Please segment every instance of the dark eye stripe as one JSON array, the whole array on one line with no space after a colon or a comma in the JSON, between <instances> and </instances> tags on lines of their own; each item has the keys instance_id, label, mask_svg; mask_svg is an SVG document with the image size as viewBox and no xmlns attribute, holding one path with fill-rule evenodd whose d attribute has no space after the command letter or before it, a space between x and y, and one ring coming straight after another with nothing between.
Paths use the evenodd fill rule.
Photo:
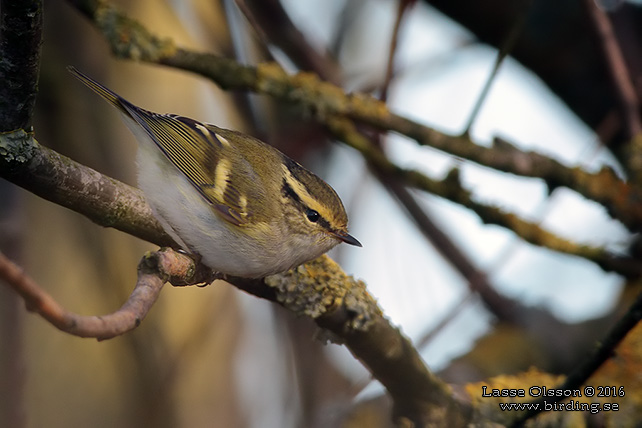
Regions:
<instances>
[{"instance_id":1,"label":"dark eye stripe","mask_svg":"<svg viewBox=\"0 0 642 428\"><path fill-rule=\"evenodd\" d=\"M300 198L291 186L287 182L284 178L282 186L282 191L283 195L291 199L301 212L307 217L309 221L315 222L325 229L330 230L330 225L328 221L324 218L315 210L311 209L302 202ZM316 221L310 218L310 212L314 212L318 217Z\"/></svg>"}]
</instances>

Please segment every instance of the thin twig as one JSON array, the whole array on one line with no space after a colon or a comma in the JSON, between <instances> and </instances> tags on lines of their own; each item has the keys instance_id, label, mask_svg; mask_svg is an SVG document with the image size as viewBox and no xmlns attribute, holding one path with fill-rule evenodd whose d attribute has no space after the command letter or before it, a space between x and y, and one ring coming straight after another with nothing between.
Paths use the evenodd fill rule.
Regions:
<instances>
[{"instance_id":1,"label":"thin twig","mask_svg":"<svg viewBox=\"0 0 642 428\"><path fill-rule=\"evenodd\" d=\"M508 34L497 53L491 73L489 74L472 110L463 132L463 136L470 136L470 131L489 93L492 83L495 79L500 67L504 60L513 49L525 25L532 1L533 0L526 0L523 6L524 10L519 12L519 17L514 22Z\"/></svg>"},{"instance_id":2,"label":"thin twig","mask_svg":"<svg viewBox=\"0 0 642 428\"><path fill-rule=\"evenodd\" d=\"M386 70L383 83L381 87L381 92L379 98L382 102L386 102L388 98L388 91L393 78L395 65L395 60L400 32L403 20L409 10L416 2L416 0L399 0L396 17L390 41Z\"/></svg>"},{"instance_id":3,"label":"thin twig","mask_svg":"<svg viewBox=\"0 0 642 428\"><path fill-rule=\"evenodd\" d=\"M438 321L437 324L421 335L416 342L417 349L424 349L444 328L458 317L462 312L473 300L476 295L471 289L462 299L451 308L448 311L445 316Z\"/></svg>"},{"instance_id":4,"label":"thin twig","mask_svg":"<svg viewBox=\"0 0 642 428\"><path fill-rule=\"evenodd\" d=\"M381 182L402 204L413 219L422 233L427 237L434 247L466 280L470 290L479 294L489 311L501 320L520 325L519 315L522 311L521 304L505 297L496 291L494 287L490 284L484 272L480 271L466 255L432 219L418 203L410 192L391 177L382 177L379 171Z\"/></svg>"},{"instance_id":5,"label":"thin twig","mask_svg":"<svg viewBox=\"0 0 642 428\"><path fill-rule=\"evenodd\" d=\"M607 67L616 92L620 110L626 133L629 139L624 146L621 152L623 163L629 174L631 181L637 184L642 183L642 122L640 106L640 102L630 75L625 59L610 21L605 12L598 7L595 0L585 0L584 2L594 28L598 36Z\"/></svg>"},{"instance_id":6,"label":"thin twig","mask_svg":"<svg viewBox=\"0 0 642 428\"><path fill-rule=\"evenodd\" d=\"M115 337L136 328L144 318L156 300L165 281L157 269L170 269L164 257L156 257L158 264L154 269L149 262L150 258L145 258L139 267L138 281L133 291L128 299L119 310L108 315L100 316L83 316L67 311L49 294L45 291L31 278L2 254L0 254L0 277L10 287L23 298L29 310L37 313L57 328L70 334L81 337L90 337L103 340Z\"/></svg>"},{"instance_id":7,"label":"thin twig","mask_svg":"<svg viewBox=\"0 0 642 428\"><path fill-rule=\"evenodd\" d=\"M620 107L624 117L629 138L632 138L642 132L642 121L640 117L640 102L631 79L625 59L610 21L606 13L597 5L595 0L585 0L584 2L589 14L592 23L598 36L605 59L618 96Z\"/></svg>"},{"instance_id":8,"label":"thin twig","mask_svg":"<svg viewBox=\"0 0 642 428\"><path fill-rule=\"evenodd\" d=\"M272 44L279 47L301 70L314 71L324 80L336 83L340 82L340 70L335 60L326 52L322 52L312 46L304 35L293 23L279 0L234 0L264 43L268 46Z\"/></svg>"}]
</instances>

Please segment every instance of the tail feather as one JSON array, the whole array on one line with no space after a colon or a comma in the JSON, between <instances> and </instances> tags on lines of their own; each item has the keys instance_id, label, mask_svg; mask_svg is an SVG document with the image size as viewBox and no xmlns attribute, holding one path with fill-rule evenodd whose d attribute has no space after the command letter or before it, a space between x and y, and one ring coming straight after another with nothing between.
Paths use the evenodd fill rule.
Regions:
<instances>
[{"instance_id":1,"label":"tail feather","mask_svg":"<svg viewBox=\"0 0 642 428\"><path fill-rule=\"evenodd\" d=\"M131 113L123 106L123 102L128 105L129 103L114 92L104 86L81 72L72 66L68 66L67 70L87 86L124 114L131 117Z\"/></svg>"}]
</instances>

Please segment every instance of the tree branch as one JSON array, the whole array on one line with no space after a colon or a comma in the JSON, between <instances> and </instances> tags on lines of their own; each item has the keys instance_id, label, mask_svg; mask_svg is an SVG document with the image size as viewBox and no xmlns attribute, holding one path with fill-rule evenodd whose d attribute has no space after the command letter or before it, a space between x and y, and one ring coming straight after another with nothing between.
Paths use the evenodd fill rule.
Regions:
<instances>
[{"instance_id":1,"label":"tree branch","mask_svg":"<svg viewBox=\"0 0 642 428\"><path fill-rule=\"evenodd\" d=\"M642 132L642 122L640 118L640 103L633 84L622 52L620 48L614 31L608 16L597 4L594 0L584 0L584 4L587 10L596 34L597 33L604 57L606 61L614 86L618 96L621 110L626 123L628 136L631 138ZM642 170L639 165L635 168L630 169L631 172Z\"/></svg>"},{"instance_id":2,"label":"tree branch","mask_svg":"<svg viewBox=\"0 0 642 428\"><path fill-rule=\"evenodd\" d=\"M617 97L622 117L629 140L624 146L622 151L627 154L623 158L623 162L634 183L642 184L642 121L640 117L640 102L632 81L627 65L608 16L593 0L584 0L584 4L599 40L602 51Z\"/></svg>"},{"instance_id":3,"label":"tree branch","mask_svg":"<svg viewBox=\"0 0 642 428\"><path fill-rule=\"evenodd\" d=\"M0 276L6 284L22 297L26 304L28 310L38 313L46 320L60 330L76 336L96 338L100 340L109 339L125 333L135 328L140 324L155 302L166 279L171 275L184 275L184 272L175 272L177 266L176 261L171 257L174 252L166 253L150 253L139 263L138 278L135 288L128 299L119 310L108 315L102 316L82 316L67 311L18 267L0 253Z\"/></svg>"},{"instance_id":4,"label":"tree branch","mask_svg":"<svg viewBox=\"0 0 642 428\"><path fill-rule=\"evenodd\" d=\"M471 129L480 112L483 105L490 91L492 84L496 77L500 67L504 60L513 49L518 39L522 32L531 8L532 0L528 0L523 3L523 9L512 24L507 36L498 50L491 72L487 78L473 108L465 126L462 135L469 137Z\"/></svg>"},{"instance_id":5,"label":"tree branch","mask_svg":"<svg viewBox=\"0 0 642 428\"><path fill-rule=\"evenodd\" d=\"M125 184L97 172L37 143L30 134L21 130L12 133L0 134L0 176L47 200L82 214L99 225L106 227L112 227L160 246L176 246L171 237L167 235L155 219L141 192Z\"/></svg>"},{"instance_id":6,"label":"tree branch","mask_svg":"<svg viewBox=\"0 0 642 428\"><path fill-rule=\"evenodd\" d=\"M290 19L279 0L235 0L236 4L267 47L271 44L275 44L299 66L301 70L313 71L319 75L322 79L336 83L340 80L340 69L335 59L330 56L328 52L320 52L315 49L311 49L304 34L298 29Z\"/></svg>"},{"instance_id":7,"label":"tree branch","mask_svg":"<svg viewBox=\"0 0 642 428\"><path fill-rule=\"evenodd\" d=\"M39 67L40 47L42 40L42 2L38 0L1 0L0 6L0 133L17 129L28 129L31 125L31 119L36 97Z\"/></svg>"},{"instance_id":8,"label":"tree branch","mask_svg":"<svg viewBox=\"0 0 642 428\"><path fill-rule=\"evenodd\" d=\"M388 98L388 94L393 78L395 70L395 59L397 51L400 33L404 19L408 14L417 1L415 0L399 0L397 8L396 18L394 23L388 51L386 68L383 82L380 88L381 92L379 98L382 102L386 102Z\"/></svg>"},{"instance_id":9,"label":"tree branch","mask_svg":"<svg viewBox=\"0 0 642 428\"><path fill-rule=\"evenodd\" d=\"M339 118L327 119L327 124L333 134L350 146L361 152L364 157L378 173L395 177L403 183L445 198L469 208L475 212L484 223L498 225L514 231L520 238L532 244L548 248L559 252L577 256L587 259L597 264L604 270L617 272L625 276L636 277L642 275L642 266L635 258L614 255L604 249L573 243L541 228L538 224L527 221L512 213L506 212L499 208L478 202L471 197L470 192L463 188L459 180L457 169L453 169L444 180L435 180L428 177L415 170L403 169L390 162L383 152L365 137L357 132L355 126L348 120Z\"/></svg>"}]
</instances>

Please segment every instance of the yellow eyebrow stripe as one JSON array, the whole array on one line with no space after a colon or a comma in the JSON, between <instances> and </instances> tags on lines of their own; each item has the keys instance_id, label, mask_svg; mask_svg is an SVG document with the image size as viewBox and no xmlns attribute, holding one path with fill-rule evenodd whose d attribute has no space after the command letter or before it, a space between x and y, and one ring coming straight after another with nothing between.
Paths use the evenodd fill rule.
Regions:
<instances>
[{"instance_id":1,"label":"yellow eyebrow stripe","mask_svg":"<svg viewBox=\"0 0 642 428\"><path fill-rule=\"evenodd\" d=\"M310 195L305 186L293 176L291 172L285 164L282 164L281 166L286 182L296 194L305 206L318 212L324 219L332 224L335 220L332 214L332 212Z\"/></svg>"}]
</instances>

